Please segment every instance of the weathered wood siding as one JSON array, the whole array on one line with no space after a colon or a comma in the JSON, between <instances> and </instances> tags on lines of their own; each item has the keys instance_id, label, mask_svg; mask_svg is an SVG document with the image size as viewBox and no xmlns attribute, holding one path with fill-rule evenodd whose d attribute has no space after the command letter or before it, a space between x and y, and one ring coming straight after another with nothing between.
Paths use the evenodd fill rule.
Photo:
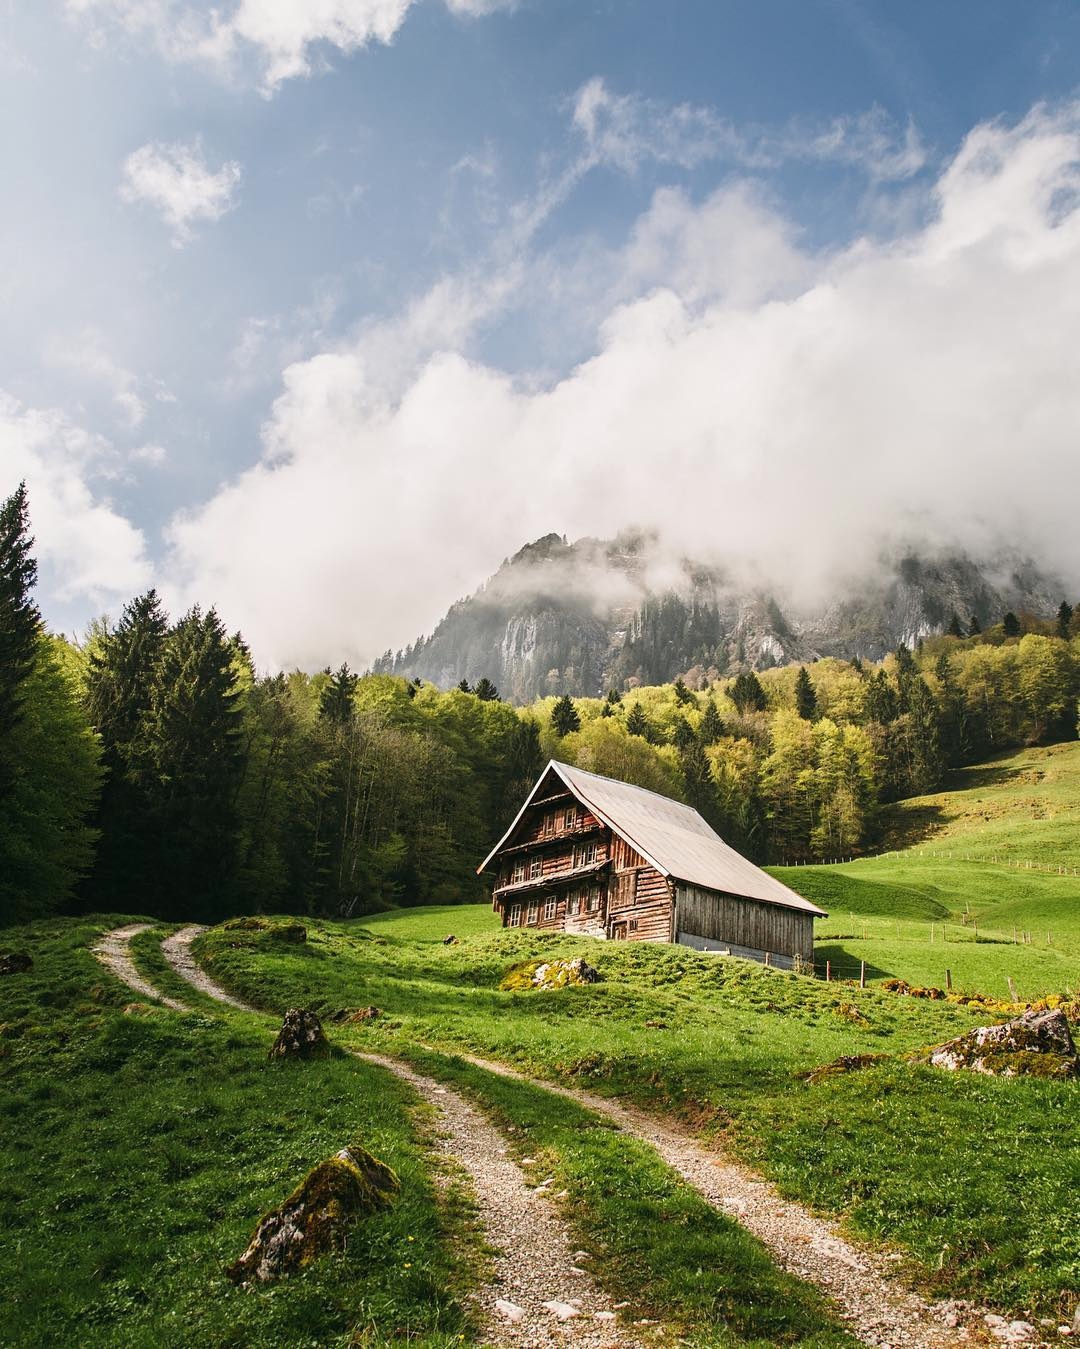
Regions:
<instances>
[{"instance_id":1,"label":"weathered wood siding","mask_svg":"<svg viewBox=\"0 0 1080 1349\"><path fill-rule=\"evenodd\" d=\"M607 936L617 940L669 941L672 937L672 891L668 880L620 837L612 836L611 851L613 871L608 912Z\"/></svg>"},{"instance_id":2,"label":"weathered wood siding","mask_svg":"<svg viewBox=\"0 0 1080 1349\"><path fill-rule=\"evenodd\" d=\"M775 953L813 962L813 915L784 907L697 888L680 885L677 890L676 928L680 932L761 952Z\"/></svg>"}]
</instances>

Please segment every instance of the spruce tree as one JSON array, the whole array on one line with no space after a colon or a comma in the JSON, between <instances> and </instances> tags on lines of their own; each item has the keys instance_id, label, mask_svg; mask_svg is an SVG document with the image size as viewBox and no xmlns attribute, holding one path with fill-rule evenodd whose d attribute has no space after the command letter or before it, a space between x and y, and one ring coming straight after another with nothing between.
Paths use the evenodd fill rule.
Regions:
<instances>
[{"instance_id":1,"label":"spruce tree","mask_svg":"<svg viewBox=\"0 0 1080 1349\"><path fill-rule=\"evenodd\" d=\"M691 735L690 741L680 749L680 764L683 772L685 800L715 829L719 822L719 805L716 787L704 749L697 739Z\"/></svg>"},{"instance_id":2,"label":"spruce tree","mask_svg":"<svg viewBox=\"0 0 1080 1349\"><path fill-rule=\"evenodd\" d=\"M618 689L613 687L608 689L605 700L608 706L614 706L622 703L622 696Z\"/></svg>"},{"instance_id":3,"label":"spruce tree","mask_svg":"<svg viewBox=\"0 0 1080 1349\"><path fill-rule=\"evenodd\" d=\"M459 691L467 694L473 692L467 678L463 678L456 686Z\"/></svg>"},{"instance_id":4,"label":"spruce tree","mask_svg":"<svg viewBox=\"0 0 1080 1349\"><path fill-rule=\"evenodd\" d=\"M817 699L816 692L805 666L800 666L795 685L796 709L799 716L805 721L815 721L817 714Z\"/></svg>"},{"instance_id":5,"label":"spruce tree","mask_svg":"<svg viewBox=\"0 0 1080 1349\"><path fill-rule=\"evenodd\" d=\"M492 681L486 677L482 677L476 684L472 691L481 701L499 701L499 693L497 688Z\"/></svg>"},{"instance_id":6,"label":"spruce tree","mask_svg":"<svg viewBox=\"0 0 1080 1349\"><path fill-rule=\"evenodd\" d=\"M960 619L956 612L953 611L947 630L948 634L956 638L962 638L964 635Z\"/></svg>"},{"instance_id":7,"label":"spruce tree","mask_svg":"<svg viewBox=\"0 0 1080 1349\"><path fill-rule=\"evenodd\" d=\"M751 670L739 674L728 692L729 696L741 713L767 710L768 703L765 691L756 673Z\"/></svg>"},{"instance_id":8,"label":"spruce tree","mask_svg":"<svg viewBox=\"0 0 1080 1349\"><path fill-rule=\"evenodd\" d=\"M715 703L710 698L707 702L699 726L699 737L703 745L709 745L714 743L724 735L725 731L724 725Z\"/></svg>"},{"instance_id":9,"label":"spruce tree","mask_svg":"<svg viewBox=\"0 0 1080 1349\"><path fill-rule=\"evenodd\" d=\"M1004 616L1002 622L1003 631L1006 637L1018 637L1021 632L1021 627L1020 622L1015 613L1009 611Z\"/></svg>"},{"instance_id":10,"label":"spruce tree","mask_svg":"<svg viewBox=\"0 0 1080 1349\"><path fill-rule=\"evenodd\" d=\"M1068 640L1070 633L1070 627L1073 615L1073 607L1064 599L1060 604L1057 616L1057 635L1063 639Z\"/></svg>"},{"instance_id":11,"label":"spruce tree","mask_svg":"<svg viewBox=\"0 0 1080 1349\"><path fill-rule=\"evenodd\" d=\"M680 716L676 721L674 726L672 740L674 744L681 752L685 752L691 744L697 744L697 738L692 727L685 716Z\"/></svg>"},{"instance_id":12,"label":"spruce tree","mask_svg":"<svg viewBox=\"0 0 1080 1349\"><path fill-rule=\"evenodd\" d=\"M347 724L353 717L355 709L353 698L359 679L358 675L350 670L347 663L343 663L331 676L321 695L319 715L322 720L338 725Z\"/></svg>"},{"instance_id":13,"label":"spruce tree","mask_svg":"<svg viewBox=\"0 0 1080 1349\"><path fill-rule=\"evenodd\" d=\"M635 703L628 714L626 720L626 729L629 734L647 739L651 738L652 729L649 721L639 703Z\"/></svg>"},{"instance_id":14,"label":"spruce tree","mask_svg":"<svg viewBox=\"0 0 1080 1349\"><path fill-rule=\"evenodd\" d=\"M693 695L687 687L682 677L680 676L674 681L674 691L677 702L681 705L694 704L696 700Z\"/></svg>"},{"instance_id":15,"label":"spruce tree","mask_svg":"<svg viewBox=\"0 0 1080 1349\"><path fill-rule=\"evenodd\" d=\"M24 685L34 666L41 625L40 615L31 593L37 578L37 567L31 551L33 541L29 534L29 518L26 485L22 482L13 495L0 504L0 801L12 790L15 771L13 735L21 719Z\"/></svg>"},{"instance_id":16,"label":"spruce tree","mask_svg":"<svg viewBox=\"0 0 1080 1349\"><path fill-rule=\"evenodd\" d=\"M563 695L554 706L552 714L552 726L560 738L580 729L581 724L580 717L572 699L567 695Z\"/></svg>"},{"instance_id":17,"label":"spruce tree","mask_svg":"<svg viewBox=\"0 0 1080 1349\"><path fill-rule=\"evenodd\" d=\"M980 635L982 631L981 624L977 615L973 613L970 619L968 633L969 637L976 637Z\"/></svg>"}]
</instances>

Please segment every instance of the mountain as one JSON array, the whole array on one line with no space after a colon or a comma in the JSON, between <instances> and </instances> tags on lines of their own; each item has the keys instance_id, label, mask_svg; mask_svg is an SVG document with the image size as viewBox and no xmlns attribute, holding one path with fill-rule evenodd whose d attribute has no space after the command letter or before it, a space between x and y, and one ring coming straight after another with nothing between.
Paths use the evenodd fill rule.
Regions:
<instances>
[{"instance_id":1,"label":"mountain","mask_svg":"<svg viewBox=\"0 0 1080 1349\"><path fill-rule=\"evenodd\" d=\"M966 627L973 614L983 627L999 621L1008 610L1047 616L1055 612L1063 594L1061 583L1018 554L976 560L958 551L923 554L905 551L883 559L875 575L840 591L818 607L797 611L770 589L738 583L720 567L669 556L651 533L629 532L609 541L586 538L573 543L556 534L545 535L510 557L474 595L455 603L430 635L375 662L374 671L421 678L443 687L488 676L504 697L520 704L551 693L594 697L608 688L667 682L682 674L692 684L750 667L759 669L826 656L878 659L902 642L912 647L920 638L945 631L955 613Z\"/></svg>"}]
</instances>

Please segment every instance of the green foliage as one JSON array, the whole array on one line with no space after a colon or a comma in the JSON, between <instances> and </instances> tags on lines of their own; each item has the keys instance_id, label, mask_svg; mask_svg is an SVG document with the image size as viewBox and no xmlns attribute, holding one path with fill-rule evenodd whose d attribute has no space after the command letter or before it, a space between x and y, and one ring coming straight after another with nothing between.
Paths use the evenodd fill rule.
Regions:
<instances>
[{"instance_id":1,"label":"green foliage","mask_svg":"<svg viewBox=\"0 0 1080 1349\"><path fill-rule=\"evenodd\" d=\"M573 701L568 695L564 695L556 703L552 712L552 725L555 732L560 738L580 729L581 720Z\"/></svg>"},{"instance_id":2,"label":"green foliage","mask_svg":"<svg viewBox=\"0 0 1080 1349\"><path fill-rule=\"evenodd\" d=\"M766 710L768 703L767 696L760 680L755 672L751 670L739 674L728 691L728 695L740 713Z\"/></svg>"},{"instance_id":3,"label":"green foliage","mask_svg":"<svg viewBox=\"0 0 1080 1349\"><path fill-rule=\"evenodd\" d=\"M492 681L486 677L482 677L475 685L472 691L481 701L499 701L499 696L498 690Z\"/></svg>"},{"instance_id":4,"label":"green foliage","mask_svg":"<svg viewBox=\"0 0 1080 1349\"><path fill-rule=\"evenodd\" d=\"M38 571L31 550L33 541L29 535L29 510L26 486L23 482L13 495L0 503L0 803L11 793L20 762L19 749L12 738L22 717L26 682L37 661L40 615L31 597Z\"/></svg>"},{"instance_id":5,"label":"green foliage","mask_svg":"<svg viewBox=\"0 0 1080 1349\"><path fill-rule=\"evenodd\" d=\"M1015 614L1010 611L1004 615L1002 622L1002 628L1005 636L1010 638L1019 636L1021 632L1021 627L1020 622Z\"/></svg>"},{"instance_id":6,"label":"green foliage","mask_svg":"<svg viewBox=\"0 0 1080 1349\"><path fill-rule=\"evenodd\" d=\"M648 720L639 702L635 703L628 714L625 723L628 734L646 739L650 738L651 728Z\"/></svg>"},{"instance_id":7,"label":"green foliage","mask_svg":"<svg viewBox=\"0 0 1080 1349\"><path fill-rule=\"evenodd\" d=\"M817 714L817 699L814 686L804 665L800 666L796 682L796 710L801 718L808 721L813 721Z\"/></svg>"}]
</instances>

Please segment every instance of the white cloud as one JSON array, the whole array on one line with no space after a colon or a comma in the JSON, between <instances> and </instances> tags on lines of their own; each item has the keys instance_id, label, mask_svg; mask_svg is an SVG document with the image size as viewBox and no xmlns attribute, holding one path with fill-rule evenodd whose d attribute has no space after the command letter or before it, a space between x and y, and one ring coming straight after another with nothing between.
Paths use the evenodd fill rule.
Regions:
<instances>
[{"instance_id":1,"label":"white cloud","mask_svg":"<svg viewBox=\"0 0 1080 1349\"><path fill-rule=\"evenodd\" d=\"M22 480L27 481L35 555L41 565L42 587L52 599L62 602L81 600L100 605L124 599L150 583L150 568L145 554L143 535L110 502L100 488L115 467L115 456L107 442L76 425L59 411L27 408L0 391L0 456L5 482L0 494L5 496Z\"/></svg>"},{"instance_id":2,"label":"white cloud","mask_svg":"<svg viewBox=\"0 0 1080 1349\"><path fill-rule=\"evenodd\" d=\"M46 346L45 357L48 362L75 374L91 384L104 387L110 395L122 425L129 430L137 429L144 422L147 412L147 385L151 386L154 400L160 402L176 402L175 397L157 380L145 380L116 360L110 351L105 335L95 327L87 326L74 338L53 340Z\"/></svg>"},{"instance_id":3,"label":"white cloud","mask_svg":"<svg viewBox=\"0 0 1080 1349\"><path fill-rule=\"evenodd\" d=\"M1055 111L1037 109L1017 127L979 126L938 179L933 219L886 243L865 238L836 253L811 253L779 210L748 191L730 187L697 206L680 193L661 192L615 261L623 271L612 291L627 296L604 314L591 358L545 387L528 387L455 351L454 311L471 297L451 290L430 298L425 322L405 320L403 344L441 330L444 342L401 387L380 373L367 340L293 364L266 427L263 461L171 526L172 566L180 598L213 601L246 633L263 661L316 665L346 657L356 662L413 638L523 541L548 531L605 535L634 523L657 527L681 550L760 566L805 593L842 569L865 567L888 538L917 534L981 549L1003 540L1031 547L1080 585L1080 536L1075 529L1076 446L1080 437L1080 389L1074 369L1080 324L1074 298L1080 291L1080 104Z\"/></svg>"},{"instance_id":4,"label":"white cloud","mask_svg":"<svg viewBox=\"0 0 1080 1349\"><path fill-rule=\"evenodd\" d=\"M714 159L749 169L775 168L788 161L831 162L860 167L873 182L908 179L926 165L926 152L912 123L901 129L882 109L876 107L857 115L834 118L826 123L792 122L780 128L741 126L719 117L711 108L687 104L669 105L633 94L617 94L598 76L580 87L573 101L573 124L583 139L589 159L630 173L649 160L690 169Z\"/></svg>"},{"instance_id":5,"label":"white cloud","mask_svg":"<svg viewBox=\"0 0 1080 1349\"><path fill-rule=\"evenodd\" d=\"M205 62L227 71L254 57L263 93L271 96L285 80L311 75L321 64L320 48L332 48L348 55L373 43L391 44L416 0L236 0L228 6L208 9L182 0L66 0L67 14L82 22L95 45L105 45L112 29L153 42L168 60ZM514 0L445 0L452 14L475 19L514 6Z\"/></svg>"},{"instance_id":6,"label":"white cloud","mask_svg":"<svg viewBox=\"0 0 1080 1349\"><path fill-rule=\"evenodd\" d=\"M154 207L171 230L174 247L183 247L192 237L193 225L217 221L236 206L235 193L241 178L241 167L234 161L227 161L213 171L206 162L200 143L197 139L189 142L149 143L130 154L124 163L120 196L127 203L144 203Z\"/></svg>"}]
</instances>

